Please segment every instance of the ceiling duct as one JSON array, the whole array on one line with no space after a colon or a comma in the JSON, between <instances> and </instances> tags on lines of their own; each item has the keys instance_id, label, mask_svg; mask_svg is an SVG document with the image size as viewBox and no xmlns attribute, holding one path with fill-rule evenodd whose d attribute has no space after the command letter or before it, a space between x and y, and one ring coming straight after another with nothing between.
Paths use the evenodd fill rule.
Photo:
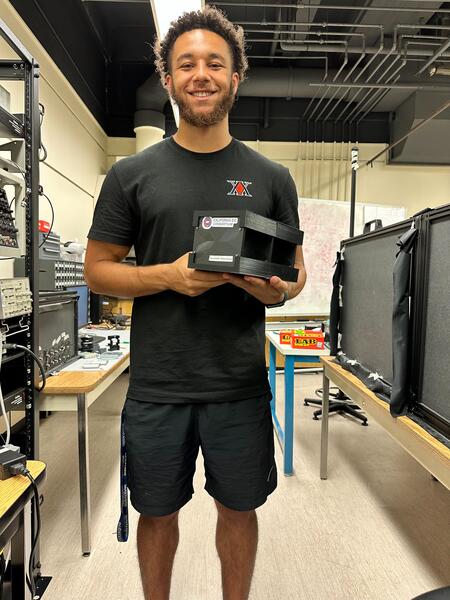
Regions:
<instances>
[{"instance_id":1,"label":"ceiling duct","mask_svg":"<svg viewBox=\"0 0 450 600\"><path fill-rule=\"evenodd\" d=\"M154 73L137 89L136 96L136 111L134 117L134 131L136 135L136 150L137 152L162 139L166 128L164 107L169 98L161 84L159 75Z\"/></svg>"},{"instance_id":2,"label":"ceiling duct","mask_svg":"<svg viewBox=\"0 0 450 600\"><path fill-rule=\"evenodd\" d=\"M439 114L432 120L420 129L420 134L413 133L391 150L389 162L399 164L420 164L437 165L450 164L450 108ZM392 143L398 140L414 127L427 118L437 109L448 101L449 97L448 92L434 93L423 91L417 91L408 98L397 110L392 125Z\"/></svg>"}]
</instances>

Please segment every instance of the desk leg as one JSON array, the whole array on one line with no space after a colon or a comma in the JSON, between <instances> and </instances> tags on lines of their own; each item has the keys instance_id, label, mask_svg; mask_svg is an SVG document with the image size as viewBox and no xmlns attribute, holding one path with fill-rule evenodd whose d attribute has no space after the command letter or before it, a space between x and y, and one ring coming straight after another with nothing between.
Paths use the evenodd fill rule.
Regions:
<instances>
[{"instance_id":1,"label":"desk leg","mask_svg":"<svg viewBox=\"0 0 450 600\"><path fill-rule=\"evenodd\" d=\"M81 528L82 546L82 551L83 555L89 555L91 550L91 518L90 495L89 455L88 440L88 411L85 394L77 394L78 418L78 436L79 458L79 473L80 495Z\"/></svg>"},{"instance_id":2,"label":"desk leg","mask_svg":"<svg viewBox=\"0 0 450 600\"><path fill-rule=\"evenodd\" d=\"M285 356L285 412L284 435L284 474L288 476L293 474L293 442L294 420L294 356Z\"/></svg>"},{"instance_id":3,"label":"desk leg","mask_svg":"<svg viewBox=\"0 0 450 600\"><path fill-rule=\"evenodd\" d=\"M27 560L30 551L26 547L27 541L26 537L28 533L31 537L29 523L27 527L27 519L30 520L30 509L28 504L18 517L18 528L11 540L11 592L13 600L31 600L31 595L26 584L26 577L28 565Z\"/></svg>"},{"instance_id":4,"label":"desk leg","mask_svg":"<svg viewBox=\"0 0 450 600\"><path fill-rule=\"evenodd\" d=\"M271 389L272 397L271 406L272 414L275 414L276 408L276 349L275 345L269 342L269 381Z\"/></svg>"},{"instance_id":5,"label":"desk leg","mask_svg":"<svg viewBox=\"0 0 450 600\"><path fill-rule=\"evenodd\" d=\"M325 372L325 366L323 372L323 384L322 407L321 437L321 447L320 470L320 479L327 479L327 466L328 444L328 431L329 409L329 380Z\"/></svg>"}]
</instances>

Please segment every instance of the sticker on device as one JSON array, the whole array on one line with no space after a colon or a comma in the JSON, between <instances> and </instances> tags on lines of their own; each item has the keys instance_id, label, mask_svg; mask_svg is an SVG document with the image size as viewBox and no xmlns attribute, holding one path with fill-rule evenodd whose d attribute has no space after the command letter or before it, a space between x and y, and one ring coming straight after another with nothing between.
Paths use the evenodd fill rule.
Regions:
<instances>
[{"instance_id":1,"label":"sticker on device","mask_svg":"<svg viewBox=\"0 0 450 600\"><path fill-rule=\"evenodd\" d=\"M214 217L204 216L201 223L204 229L209 229L213 227L231 228L238 223L238 217Z\"/></svg>"},{"instance_id":2,"label":"sticker on device","mask_svg":"<svg viewBox=\"0 0 450 600\"><path fill-rule=\"evenodd\" d=\"M210 255L209 257L209 261L212 262L226 262L230 263L234 262L234 258L233 256L219 255Z\"/></svg>"}]
</instances>

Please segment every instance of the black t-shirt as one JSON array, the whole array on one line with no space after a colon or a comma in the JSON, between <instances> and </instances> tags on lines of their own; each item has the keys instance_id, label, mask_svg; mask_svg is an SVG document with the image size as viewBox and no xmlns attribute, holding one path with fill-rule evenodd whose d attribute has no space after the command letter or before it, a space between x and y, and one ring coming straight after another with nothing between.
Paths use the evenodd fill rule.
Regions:
<instances>
[{"instance_id":1,"label":"black t-shirt","mask_svg":"<svg viewBox=\"0 0 450 600\"><path fill-rule=\"evenodd\" d=\"M92 227L88 235L90 239L128 246L135 245L137 265L152 265L172 262L193 248L193 214L195 210L247 209L264 216L298 227L298 200L295 186L288 169L269 160L235 139L225 149L210 153L197 153L186 150L169 138L115 164L106 177L95 209ZM141 401L173 403L188 402L210 402L245 399L269 392L264 353L265 325L265 306L241 289L227 283L193 298L171 291L135 298L133 307L131 333L131 359L129 397Z\"/></svg>"}]
</instances>

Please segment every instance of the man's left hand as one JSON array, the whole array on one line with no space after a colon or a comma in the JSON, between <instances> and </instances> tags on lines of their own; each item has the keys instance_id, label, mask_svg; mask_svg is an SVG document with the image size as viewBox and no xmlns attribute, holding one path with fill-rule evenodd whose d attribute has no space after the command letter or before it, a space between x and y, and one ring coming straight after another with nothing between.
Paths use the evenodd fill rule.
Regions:
<instances>
[{"instance_id":1,"label":"man's left hand","mask_svg":"<svg viewBox=\"0 0 450 600\"><path fill-rule=\"evenodd\" d=\"M247 276L241 276L228 273L224 273L223 276L225 280L234 285L243 289L266 305L282 302L284 293L288 291L288 283L277 276L272 276L269 280L257 277Z\"/></svg>"}]
</instances>

